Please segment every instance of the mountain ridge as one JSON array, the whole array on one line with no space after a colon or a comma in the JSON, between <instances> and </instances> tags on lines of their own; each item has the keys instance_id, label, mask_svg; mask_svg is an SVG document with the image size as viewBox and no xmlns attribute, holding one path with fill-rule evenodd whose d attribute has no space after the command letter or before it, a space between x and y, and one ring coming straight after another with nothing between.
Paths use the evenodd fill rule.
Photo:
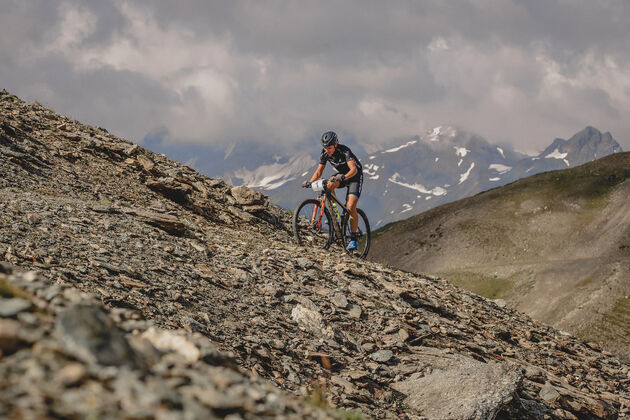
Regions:
<instances>
[{"instance_id":1,"label":"mountain ridge","mask_svg":"<svg viewBox=\"0 0 630 420\"><path fill-rule=\"evenodd\" d=\"M397 146L359 157L365 169L361 206L372 220L375 228L381 227L390 222L402 219L440 205L541 172L575 166L609 154L623 151L610 133L602 133L590 125L567 140L557 138L537 156L527 156L514 151L508 146L494 145L479 136L451 126L438 126L421 136L416 136ZM312 174L317 163L308 153L286 158L287 164L266 164L250 170L244 169L226 172L223 176L228 182L241 183L269 194L273 201L285 208L292 208L298 200L306 194L299 190L300 181ZM262 179L271 179L276 182L262 183Z\"/></svg>"}]
</instances>

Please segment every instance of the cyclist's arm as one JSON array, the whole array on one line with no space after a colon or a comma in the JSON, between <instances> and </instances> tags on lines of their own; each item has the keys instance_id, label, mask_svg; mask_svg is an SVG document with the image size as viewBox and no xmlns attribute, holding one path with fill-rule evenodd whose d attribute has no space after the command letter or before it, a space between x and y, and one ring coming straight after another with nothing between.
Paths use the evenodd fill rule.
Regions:
<instances>
[{"instance_id":1,"label":"cyclist's arm","mask_svg":"<svg viewBox=\"0 0 630 420\"><path fill-rule=\"evenodd\" d=\"M325 168L325 165L320 163L316 169L316 170L311 178L309 182L313 182L321 178L321 174L322 175Z\"/></svg>"},{"instance_id":2,"label":"cyclist's arm","mask_svg":"<svg viewBox=\"0 0 630 420\"><path fill-rule=\"evenodd\" d=\"M346 162L349 168L350 169L348 173L345 174L345 178L347 179L351 178L357 174L358 173L358 169L357 168L354 160L350 160Z\"/></svg>"}]
</instances>

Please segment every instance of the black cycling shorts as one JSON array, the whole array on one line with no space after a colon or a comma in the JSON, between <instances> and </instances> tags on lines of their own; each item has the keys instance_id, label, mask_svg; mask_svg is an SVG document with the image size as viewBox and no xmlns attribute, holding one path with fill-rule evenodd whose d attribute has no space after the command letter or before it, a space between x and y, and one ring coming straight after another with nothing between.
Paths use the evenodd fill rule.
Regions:
<instances>
[{"instance_id":1,"label":"black cycling shorts","mask_svg":"<svg viewBox=\"0 0 630 420\"><path fill-rule=\"evenodd\" d=\"M359 198L362 190L363 178L362 172L350 178L340 182L339 188L347 187L347 195L355 195Z\"/></svg>"}]
</instances>

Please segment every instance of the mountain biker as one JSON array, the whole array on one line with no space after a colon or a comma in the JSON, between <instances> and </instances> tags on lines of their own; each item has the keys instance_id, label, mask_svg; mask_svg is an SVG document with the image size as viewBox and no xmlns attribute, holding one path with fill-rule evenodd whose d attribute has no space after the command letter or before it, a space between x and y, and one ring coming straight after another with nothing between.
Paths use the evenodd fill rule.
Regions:
<instances>
[{"instance_id":1,"label":"mountain biker","mask_svg":"<svg viewBox=\"0 0 630 420\"><path fill-rule=\"evenodd\" d=\"M337 172L330 180L326 187L334 193L335 188L343 187L347 187L346 202L350 218L351 240L346 249L349 250L355 250L358 246L358 224L357 205L361 193L363 181L362 167L360 162L348 147L338 143L338 138L336 133L332 131L328 131L323 134L321 138L321 144L323 148L320 157L320 162L310 180L302 182L302 186L306 188L310 187L311 183L317 180L322 176L326 163L330 162Z\"/></svg>"}]
</instances>

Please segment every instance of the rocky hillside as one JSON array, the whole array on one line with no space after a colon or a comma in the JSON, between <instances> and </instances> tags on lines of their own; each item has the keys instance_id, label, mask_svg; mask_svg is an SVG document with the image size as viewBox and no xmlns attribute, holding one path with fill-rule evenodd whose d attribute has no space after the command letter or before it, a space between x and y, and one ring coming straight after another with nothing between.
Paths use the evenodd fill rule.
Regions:
<instances>
[{"instance_id":1,"label":"rocky hillside","mask_svg":"<svg viewBox=\"0 0 630 420\"><path fill-rule=\"evenodd\" d=\"M438 208L385 228L377 233L372 255L376 260L389 263L408 270L433 273L487 297L504 299L512 306L538 319L579 335L586 339L602 342L609 349L630 358L630 306L628 298L630 294L630 171L630 153L618 153L575 168L541 174Z\"/></svg>"},{"instance_id":2,"label":"rocky hillside","mask_svg":"<svg viewBox=\"0 0 630 420\"><path fill-rule=\"evenodd\" d=\"M630 415L630 365L592 344L558 331L521 314L439 280L348 257L339 249L326 252L296 247L289 232L290 215L271 205L259 193L207 178L185 166L113 136L102 128L86 126L4 92L0 93L0 255L3 261L0 272L0 418L252 418L271 417L294 418L565 419L624 418Z\"/></svg>"}]
</instances>

